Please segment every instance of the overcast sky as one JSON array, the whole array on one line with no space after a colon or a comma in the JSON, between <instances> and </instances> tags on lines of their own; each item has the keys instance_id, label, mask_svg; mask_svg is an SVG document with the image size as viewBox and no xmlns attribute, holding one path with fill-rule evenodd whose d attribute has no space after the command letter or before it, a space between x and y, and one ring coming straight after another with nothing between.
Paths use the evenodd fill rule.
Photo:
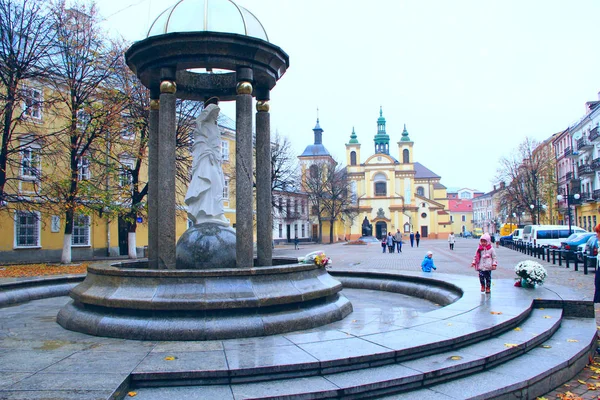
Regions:
<instances>
[{"instance_id":1,"label":"overcast sky","mask_svg":"<svg viewBox=\"0 0 600 400\"><path fill-rule=\"evenodd\" d=\"M272 43L282 48L290 56L290 68L271 93L271 128L289 137L298 154L312 142L318 107L324 145L337 160L345 164L345 147L354 126L361 145L361 163L372 154L380 105L387 122L387 132L391 139L391 154L397 158L396 147L405 123L414 145L414 159L442 177L441 183L449 187L466 187L483 191L491 191L500 157L509 155L526 136L542 141L584 116L584 102L598 99L600 88L600 58L598 28L600 0L370 0L236 0L261 20ZM96 0L111 33L132 41L143 39L150 24L161 11L176 2L168 0ZM223 111L231 117L235 116L233 105L221 103Z\"/></svg>"}]
</instances>

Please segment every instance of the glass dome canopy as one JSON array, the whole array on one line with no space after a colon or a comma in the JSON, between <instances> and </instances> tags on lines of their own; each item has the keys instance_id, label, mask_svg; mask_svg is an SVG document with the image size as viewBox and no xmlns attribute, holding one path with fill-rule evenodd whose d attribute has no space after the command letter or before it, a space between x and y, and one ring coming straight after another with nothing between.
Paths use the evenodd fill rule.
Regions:
<instances>
[{"instance_id":1,"label":"glass dome canopy","mask_svg":"<svg viewBox=\"0 0 600 400\"><path fill-rule=\"evenodd\" d=\"M260 21L248 10L236 4L231 0L178 0L175 4L162 12L150 26L147 37L176 32L190 32L207 31L240 34L257 38L268 41L268 37Z\"/></svg>"}]
</instances>

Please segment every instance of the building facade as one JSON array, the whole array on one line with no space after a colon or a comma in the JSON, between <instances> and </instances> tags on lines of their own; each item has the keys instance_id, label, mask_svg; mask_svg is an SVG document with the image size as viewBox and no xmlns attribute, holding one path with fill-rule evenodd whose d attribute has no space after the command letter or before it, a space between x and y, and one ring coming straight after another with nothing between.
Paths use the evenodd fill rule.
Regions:
<instances>
[{"instance_id":1,"label":"building facade","mask_svg":"<svg viewBox=\"0 0 600 400\"><path fill-rule=\"evenodd\" d=\"M366 217L373 226L373 236L380 238L389 231L395 232L399 229L403 233L419 232L423 238L446 238L452 230L445 186L440 183L441 177L414 160L414 145L405 126L398 142L390 146L390 138L386 130L386 120L380 107L376 133L373 140L374 148L361 162L361 147L354 129L346 146L346 156L347 172L352 185L353 199L358 216L347 225L347 238L352 239L360 238L362 234L362 223Z\"/></svg>"}]
</instances>

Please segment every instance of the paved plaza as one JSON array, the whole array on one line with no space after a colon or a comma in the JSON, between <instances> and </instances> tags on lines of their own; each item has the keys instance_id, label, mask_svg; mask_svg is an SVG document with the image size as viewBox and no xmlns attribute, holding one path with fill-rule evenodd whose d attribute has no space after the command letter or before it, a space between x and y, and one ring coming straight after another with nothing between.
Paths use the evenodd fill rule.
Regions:
<instances>
[{"instance_id":1,"label":"paved plaza","mask_svg":"<svg viewBox=\"0 0 600 400\"><path fill-rule=\"evenodd\" d=\"M134 391L137 399L184 398L239 399L254 393L268 394L277 387L276 382L243 384L244 376L236 385L219 384L219 371L242 371L249 368L270 370L272 365L302 363L309 366L316 360L333 359L358 350L349 342L356 341L360 351L376 353L383 350L374 343L390 347L385 341L392 339L381 327L375 316L390 318L385 310L377 311L379 307L393 307L396 328L402 325L407 313L428 312L431 317L437 312L446 313L452 306L437 311L430 305L406 297L404 306L393 303L399 299L386 293L363 291L362 297L349 289L348 296L355 305L355 312L332 327L263 338L197 342L170 342L140 341L95 337L65 330L55 323L57 310L69 300L66 296L33 301L0 309L1 322L0 339L0 399L87 399L130 398L128 377L132 373L139 379L162 379L160 373L178 374L176 364L182 368L177 379L182 379L191 371L207 370L206 380L211 382L211 386L205 386L201 398L192 386L172 389L140 387ZM276 246L274 256L301 256L316 250L323 250L333 261L332 272L347 270L353 271L398 272L417 277L432 277L450 282L461 282L466 290L462 300L480 302L479 285L476 272L469 265L477 246L478 240L458 238L454 251L450 251L446 241L423 239L418 248L405 243L402 253L383 253L379 243L358 246L341 243L330 245L300 244L300 249L294 250L293 244ZM505 248L498 248L499 268L495 271L491 297L484 297L491 307L512 303L513 299L508 296L516 262L533 257ZM576 300L590 300L593 296L593 270L589 274L549 264L539 260L548 270L547 288L561 285ZM592 370L586 369L570 382L566 389L584 399L598 399L596 391L590 389L596 381ZM437 271L429 274L420 272L420 263L428 250L432 251ZM331 348L327 345L331 340L348 341L349 348ZM518 290L518 297L534 296L543 291ZM365 345L360 335L381 335L372 337L369 348L359 348ZM325 385L315 376L303 378L318 385ZM167 357L176 357L177 363L169 364ZM556 392L545 395L549 399L557 398ZM508 319L510 306L506 306L503 311ZM351 377L356 371L345 373Z\"/></svg>"}]
</instances>

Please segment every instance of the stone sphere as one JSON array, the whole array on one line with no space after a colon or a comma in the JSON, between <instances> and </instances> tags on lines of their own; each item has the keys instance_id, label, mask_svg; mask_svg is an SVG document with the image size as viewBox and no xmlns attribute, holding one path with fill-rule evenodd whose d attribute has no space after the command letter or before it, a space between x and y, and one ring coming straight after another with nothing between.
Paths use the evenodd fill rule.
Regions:
<instances>
[{"instance_id":1,"label":"stone sphere","mask_svg":"<svg viewBox=\"0 0 600 400\"><path fill-rule=\"evenodd\" d=\"M235 230L228 226L224 226L213 223L208 222L195 225L187 229L177 242L176 251L176 269L203 269L226 268L234 268L236 265L236 234Z\"/></svg>"}]
</instances>

